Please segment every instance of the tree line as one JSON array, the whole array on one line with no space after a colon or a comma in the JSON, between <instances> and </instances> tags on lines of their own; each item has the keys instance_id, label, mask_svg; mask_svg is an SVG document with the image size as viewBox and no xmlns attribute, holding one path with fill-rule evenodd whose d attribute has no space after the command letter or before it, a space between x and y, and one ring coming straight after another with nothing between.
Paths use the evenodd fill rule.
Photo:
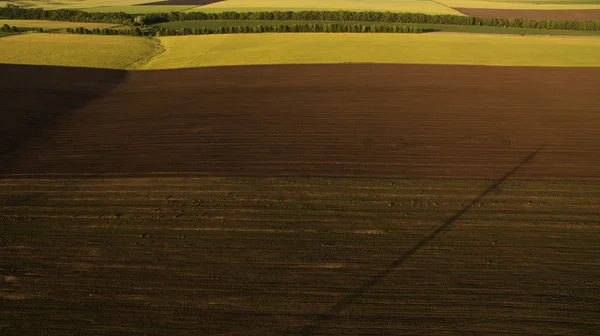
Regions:
<instances>
[{"instance_id":1,"label":"tree line","mask_svg":"<svg viewBox=\"0 0 600 336\"><path fill-rule=\"evenodd\" d=\"M202 12L186 12L152 13L136 18L134 23L133 17L123 12L115 13L89 13L76 10L61 9L57 10L50 10L22 8L17 6L0 7L0 18L11 19L44 20L84 22L98 22L122 24L150 25L164 22L198 20L276 20L325 21L352 21L375 22L402 23L443 24L471 26L481 26L527 28L575 30L600 31L600 21L550 20L511 19L493 18L483 18L453 15L430 15L418 13L400 13L367 11L363 12L343 11L280 11L239 13L235 12L206 13Z\"/></svg>"},{"instance_id":2,"label":"tree line","mask_svg":"<svg viewBox=\"0 0 600 336\"><path fill-rule=\"evenodd\" d=\"M206 27L196 28L186 28L176 29L162 28L158 29L137 27L133 29L119 29L101 28L88 29L83 27L73 28L67 28L66 32L72 34L120 35L139 36L169 36L192 35L229 34L263 33L308 32L321 32L325 33L330 32L379 33L422 33L421 28L404 26L370 25L372 26L353 24L354 25L334 24L327 24L323 25L315 24L296 24L292 25L286 25L268 26L264 25L250 26L220 27L217 29L211 29Z\"/></svg>"},{"instance_id":3,"label":"tree line","mask_svg":"<svg viewBox=\"0 0 600 336\"><path fill-rule=\"evenodd\" d=\"M600 21L554 20L544 20L489 18L483 18L453 15L430 15L419 13L376 12L368 11L363 12L343 11L273 11L269 12L225 12L215 13L193 12L153 13L144 15L143 20L145 24L152 24L176 21L207 20L286 20L321 21L354 21L400 23L447 24L454 25L503 27L549 29L582 30L596 31L600 30Z\"/></svg>"},{"instance_id":4,"label":"tree line","mask_svg":"<svg viewBox=\"0 0 600 336\"><path fill-rule=\"evenodd\" d=\"M78 22L96 22L103 23L126 24L131 24L132 21L130 15L123 12L113 13L90 13L77 10L62 9L52 10L46 10L38 8L23 8L18 6L8 5L10 6L0 8L0 18L4 19L35 20L67 21Z\"/></svg>"},{"instance_id":5,"label":"tree line","mask_svg":"<svg viewBox=\"0 0 600 336\"><path fill-rule=\"evenodd\" d=\"M12 27L7 24L5 24L1 27L0 28L0 32L12 32L17 33L21 31L15 26L12 26Z\"/></svg>"},{"instance_id":6,"label":"tree line","mask_svg":"<svg viewBox=\"0 0 600 336\"><path fill-rule=\"evenodd\" d=\"M107 35L116 35L139 36L150 36L155 35L153 31L146 29L141 29L137 27L133 29L121 29L101 28L97 28L89 29L82 27L76 28L67 28L64 32L71 34L84 34Z\"/></svg>"}]
</instances>

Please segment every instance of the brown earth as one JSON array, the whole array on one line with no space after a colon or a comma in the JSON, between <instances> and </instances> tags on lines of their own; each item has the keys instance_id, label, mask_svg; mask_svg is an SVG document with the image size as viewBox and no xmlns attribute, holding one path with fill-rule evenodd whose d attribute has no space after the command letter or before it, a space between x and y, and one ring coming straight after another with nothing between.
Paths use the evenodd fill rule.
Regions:
<instances>
[{"instance_id":1,"label":"brown earth","mask_svg":"<svg viewBox=\"0 0 600 336\"><path fill-rule=\"evenodd\" d=\"M160 1L152 2L141 4L138 6L153 5L151 6L164 5L193 5L202 6L210 4L220 2L225 0L168 0L166 1Z\"/></svg>"},{"instance_id":2,"label":"brown earth","mask_svg":"<svg viewBox=\"0 0 600 336\"><path fill-rule=\"evenodd\" d=\"M452 8L455 10L463 14L476 17L507 18L505 19L518 18L522 19L543 20L600 20L600 9L576 10L524 10L502 9L472 8Z\"/></svg>"},{"instance_id":3,"label":"brown earth","mask_svg":"<svg viewBox=\"0 0 600 336\"><path fill-rule=\"evenodd\" d=\"M0 329L3 335L283 335L595 335L600 328L600 187L600 100L600 69L390 65L324 65L229 67L143 72L0 65L0 98Z\"/></svg>"},{"instance_id":4,"label":"brown earth","mask_svg":"<svg viewBox=\"0 0 600 336\"><path fill-rule=\"evenodd\" d=\"M13 80L0 83L0 125L6 125L0 145L4 152L0 165L0 174L38 174L42 173L95 174L193 173L197 175L246 176L352 176L408 178L477 178L496 179L541 145L545 147L534 161L514 176L522 179L600 180L600 117L600 68L540 68L396 65L323 65L224 67L123 73L100 70L61 69L46 67L1 65L0 72Z\"/></svg>"}]
</instances>

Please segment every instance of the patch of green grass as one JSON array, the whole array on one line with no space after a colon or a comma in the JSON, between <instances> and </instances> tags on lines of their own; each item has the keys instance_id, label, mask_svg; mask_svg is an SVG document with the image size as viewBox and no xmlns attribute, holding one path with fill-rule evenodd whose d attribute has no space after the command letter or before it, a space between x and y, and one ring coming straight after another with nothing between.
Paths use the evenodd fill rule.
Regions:
<instances>
[{"instance_id":1,"label":"patch of green grass","mask_svg":"<svg viewBox=\"0 0 600 336\"><path fill-rule=\"evenodd\" d=\"M393 23L366 22L360 21L319 21L283 20L202 20L198 21L176 21L157 24L157 26L172 29L190 28L191 29L204 27L215 30L221 27L252 26L260 25L267 26L291 25L296 24L345 24L352 25L357 24L370 26L374 25L395 26L408 26L421 28L425 32L455 32L472 33L495 34L513 34L536 35L600 35L600 31L577 31L561 30L500 27L472 26L433 24Z\"/></svg>"},{"instance_id":2,"label":"patch of green grass","mask_svg":"<svg viewBox=\"0 0 600 336\"><path fill-rule=\"evenodd\" d=\"M15 35L18 33L6 32L0 32L0 37L5 37Z\"/></svg>"},{"instance_id":3,"label":"patch of green grass","mask_svg":"<svg viewBox=\"0 0 600 336\"><path fill-rule=\"evenodd\" d=\"M461 64L484 65L525 66L600 66L600 39L593 37L555 37L496 35L451 33L443 34L396 34L310 33L288 34L275 33L268 34L189 36L160 37L166 51L145 65L143 69L159 69L227 65L272 64L341 63L397 63L420 64Z\"/></svg>"}]
</instances>

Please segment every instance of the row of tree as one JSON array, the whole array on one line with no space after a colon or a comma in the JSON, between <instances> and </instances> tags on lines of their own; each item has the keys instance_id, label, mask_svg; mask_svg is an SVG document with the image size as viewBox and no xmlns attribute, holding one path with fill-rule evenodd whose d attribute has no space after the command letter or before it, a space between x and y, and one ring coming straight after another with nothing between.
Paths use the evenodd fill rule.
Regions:
<instances>
[{"instance_id":1,"label":"row of tree","mask_svg":"<svg viewBox=\"0 0 600 336\"><path fill-rule=\"evenodd\" d=\"M339 24L327 24L323 25L317 24L301 24L285 25L266 25L248 26L220 27L214 30L205 27L197 28L189 28L175 29L161 28L154 34L157 36L188 35L225 34L263 33L276 32L274 33L297 32L313 32L336 33L340 32L363 33L422 33L421 28L405 26L373 25L372 26L355 24L351 25Z\"/></svg>"},{"instance_id":2,"label":"row of tree","mask_svg":"<svg viewBox=\"0 0 600 336\"><path fill-rule=\"evenodd\" d=\"M406 26L397 26L375 25L370 26L362 25L327 24L323 25L315 24L300 24L298 25L282 25L272 26L264 25L250 26L220 27L217 29L211 29L206 27L196 28L185 28L177 29L161 28L157 30L151 28L115 29L106 28L102 29L97 28L89 29L81 27L75 28L67 28L66 32L72 34L120 35L139 36L166 36L189 35L226 34L259 33L280 32L278 33L291 32L351 32L358 33L362 32L381 33L420 33L423 31L419 28Z\"/></svg>"},{"instance_id":3,"label":"row of tree","mask_svg":"<svg viewBox=\"0 0 600 336\"><path fill-rule=\"evenodd\" d=\"M151 13L134 19L126 13L89 13L75 10L60 9L56 10L31 9L12 6L0 8L0 18L13 19L48 20L84 22L101 22L123 24L129 24L148 25L165 22L195 20L286 20L321 21L353 21L376 22L406 23L445 24L458 25L553 29L600 31L600 21L552 20L509 19L495 18L482 18L453 15L430 15L415 13L374 12L330 11L300 11L296 12L288 11L254 12L243 13L233 12L210 13L196 12Z\"/></svg>"},{"instance_id":4,"label":"row of tree","mask_svg":"<svg viewBox=\"0 0 600 336\"><path fill-rule=\"evenodd\" d=\"M155 31L145 29L143 30L138 27L131 29L115 29L105 28L101 29L99 28L89 29L81 27L76 28L67 28L65 32L72 34L84 34L107 35L117 35L140 36L149 36L154 35Z\"/></svg>"},{"instance_id":5,"label":"row of tree","mask_svg":"<svg viewBox=\"0 0 600 336\"><path fill-rule=\"evenodd\" d=\"M4 24L4 25L0 27L0 32L9 32L16 33L29 31L33 31L42 33L45 32L43 28L21 28L21 29L15 26L12 26L12 27L7 24Z\"/></svg>"},{"instance_id":6,"label":"row of tree","mask_svg":"<svg viewBox=\"0 0 600 336\"><path fill-rule=\"evenodd\" d=\"M96 22L122 24L131 24L132 21L130 15L122 12L114 13L90 13L77 10L62 9L54 10L45 10L38 8L24 8L17 6L10 6L0 8L0 18L7 19L34 20L70 21L75 22Z\"/></svg>"},{"instance_id":7,"label":"row of tree","mask_svg":"<svg viewBox=\"0 0 600 336\"><path fill-rule=\"evenodd\" d=\"M600 31L600 21L554 20L544 20L489 18L480 18L467 16L449 15L430 15L418 13L368 12L338 11L273 11L271 12L250 12L246 13L230 12L211 13L197 12L186 12L156 13L146 14L143 18L144 24L152 24L164 22L196 20L293 20L316 21L355 21L378 22L403 23L445 24L458 25L527 28L577 30Z\"/></svg>"},{"instance_id":8,"label":"row of tree","mask_svg":"<svg viewBox=\"0 0 600 336\"><path fill-rule=\"evenodd\" d=\"M1 27L0 28L0 32L11 32L18 33L19 31L19 30L16 26L12 26L12 27L7 24L5 24Z\"/></svg>"}]
</instances>

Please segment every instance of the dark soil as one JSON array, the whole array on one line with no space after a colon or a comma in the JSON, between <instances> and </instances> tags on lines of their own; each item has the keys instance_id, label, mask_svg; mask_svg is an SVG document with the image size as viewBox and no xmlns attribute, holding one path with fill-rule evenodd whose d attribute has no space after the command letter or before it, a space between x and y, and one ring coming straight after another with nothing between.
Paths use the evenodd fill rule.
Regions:
<instances>
[{"instance_id":1,"label":"dark soil","mask_svg":"<svg viewBox=\"0 0 600 336\"><path fill-rule=\"evenodd\" d=\"M600 224L598 220L600 192L600 69L397 65L318 65L227 67L131 72L69 68L0 65L0 146L0 335L268 335L595 335L600 328Z\"/></svg>"},{"instance_id":2,"label":"dark soil","mask_svg":"<svg viewBox=\"0 0 600 336\"><path fill-rule=\"evenodd\" d=\"M504 18L508 19L515 18L539 20L600 20L600 10L595 9L583 10L523 10L501 9L469 8L452 8L455 10L466 15L477 17L481 17Z\"/></svg>"},{"instance_id":3,"label":"dark soil","mask_svg":"<svg viewBox=\"0 0 600 336\"><path fill-rule=\"evenodd\" d=\"M119 71L1 65L0 71L15 80L1 82L0 124L4 126L0 174L45 173L114 173L143 174L160 172L210 175L277 176L374 176L404 178L495 178L537 147L546 146L536 163L519 172L519 177L537 179L600 179L600 117L600 68L554 68L393 65L322 65L222 67L124 73Z\"/></svg>"}]
</instances>

